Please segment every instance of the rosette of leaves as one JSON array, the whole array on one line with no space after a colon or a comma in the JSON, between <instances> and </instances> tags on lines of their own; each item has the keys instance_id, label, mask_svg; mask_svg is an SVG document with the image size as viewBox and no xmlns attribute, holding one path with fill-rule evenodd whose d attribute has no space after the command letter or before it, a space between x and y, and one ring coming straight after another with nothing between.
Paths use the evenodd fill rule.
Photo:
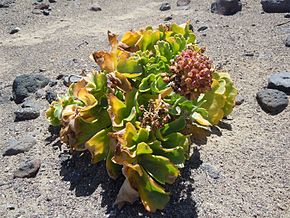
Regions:
<instances>
[{"instance_id":1,"label":"rosette of leaves","mask_svg":"<svg viewBox=\"0 0 290 218\"><path fill-rule=\"evenodd\" d=\"M200 48L196 45L194 33L189 29L189 23L182 25L161 25L157 28L148 27L137 31L126 32L119 41L117 35L108 32L108 38L111 47L110 51L97 51L90 56L102 69L98 72L94 71L75 84L70 86L66 95L59 97L59 100L52 103L46 114L48 119L52 125L61 125L60 137L62 142L66 143L72 151L81 151L88 150L91 154L93 164L105 159L107 171L110 177L115 179L122 174L126 177L115 202L120 207L126 202L133 203L136 199L140 198L146 210L153 212L159 209L163 209L169 200L169 194L165 190L163 186L174 182L189 155L190 135L183 134L186 125L197 124L207 126L216 124L231 112L234 105L237 92L228 74L214 71L211 63ZM179 84L179 80L185 82Z\"/></svg>"}]
</instances>

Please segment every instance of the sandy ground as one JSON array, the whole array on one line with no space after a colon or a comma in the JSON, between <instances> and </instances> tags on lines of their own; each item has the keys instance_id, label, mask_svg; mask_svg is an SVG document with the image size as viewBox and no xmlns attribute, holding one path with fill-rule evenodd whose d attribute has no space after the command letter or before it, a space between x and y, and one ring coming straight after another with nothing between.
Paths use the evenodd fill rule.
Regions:
<instances>
[{"instance_id":1,"label":"sandy ground","mask_svg":"<svg viewBox=\"0 0 290 218\"><path fill-rule=\"evenodd\" d=\"M103 10L98 12L89 11L91 0L77 0L73 1L61 0L51 5L52 11L49 16L32 14L33 0L22 0L7 8L0 8L0 139L0 150L4 148L12 138L18 138L24 135L31 135L37 137L37 145L27 153L9 157L0 157L0 217L134 217L138 216L159 217L290 217L290 106L280 114L272 117L261 110L255 99L256 92L267 85L267 77L272 73L290 69L290 50L284 46L283 41L290 32L290 24L278 25L289 21L283 14L264 14L258 0L243 1L243 9L241 13L229 17L211 14L210 9L211 0L192 0L188 10L178 8L175 1L171 1L171 10L162 12L158 10L162 1L130 0L109 0L97 1ZM57 146L57 139L52 142L44 116L48 103L44 100L38 99L42 109L40 117L36 120L21 122L14 122L14 111L20 107L10 100L13 80L18 75L39 72L39 69L46 70L42 74L54 80L59 74L79 74L84 69L91 70L95 65L87 58L92 51L107 48L106 30L121 34L129 29L164 23L164 18L172 14L173 22L182 23L190 19L201 44L207 47L207 54L224 69L230 73L241 95L246 101L235 109L230 118L206 135L195 140L199 148L188 162L177 182L167 188L172 192L171 200L164 211L151 215L145 212L139 201L132 206L125 206L122 211L113 209L113 202L122 183L122 178L115 182L107 176L103 163L93 166L89 165L87 156L65 160L70 157L65 153L65 146L61 150ZM13 172L23 160L39 158L43 163L36 178L28 179L13 179ZM216 179L201 163L210 165L212 170L220 174ZM10 30L17 25L21 31L10 36ZM207 31L196 32L202 26L208 26ZM60 81L57 89L65 89Z\"/></svg>"}]
</instances>

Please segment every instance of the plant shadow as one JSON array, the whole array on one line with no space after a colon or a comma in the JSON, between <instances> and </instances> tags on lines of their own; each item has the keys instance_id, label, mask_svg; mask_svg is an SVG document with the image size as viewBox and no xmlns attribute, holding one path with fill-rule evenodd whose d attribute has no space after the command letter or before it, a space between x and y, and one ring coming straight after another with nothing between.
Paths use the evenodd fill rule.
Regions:
<instances>
[{"instance_id":1,"label":"plant shadow","mask_svg":"<svg viewBox=\"0 0 290 218\"><path fill-rule=\"evenodd\" d=\"M185 167L181 170L181 174L173 185L169 185L165 188L171 193L171 198L164 210L157 212L153 214L146 211L140 201L136 201L133 205L127 205L120 209L114 207L113 203L124 180L124 177L121 177L115 181L110 178L107 173L104 162L101 162L97 164L90 164L90 156L89 152L76 152L70 158L68 154L66 159L62 158L60 175L61 175L64 181L70 181L70 190L74 190L77 197L84 196L89 196L93 194L100 185L103 191L100 194L102 197L101 207L106 207L107 217L136 217L140 216L153 217L197 217L196 204L192 197L194 190L194 181L191 177L192 170L196 169L203 163L200 159L200 152L195 148L190 158L185 164Z\"/></svg>"}]
</instances>

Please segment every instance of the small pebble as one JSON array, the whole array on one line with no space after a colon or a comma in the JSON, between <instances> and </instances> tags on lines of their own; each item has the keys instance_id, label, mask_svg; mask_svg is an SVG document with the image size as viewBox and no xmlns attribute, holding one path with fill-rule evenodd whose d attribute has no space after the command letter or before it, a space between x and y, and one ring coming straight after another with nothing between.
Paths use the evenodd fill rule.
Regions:
<instances>
[{"instance_id":1,"label":"small pebble","mask_svg":"<svg viewBox=\"0 0 290 218\"><path fill-rule=\"evenodd\" d=\"M240 105L246 100L243 98L244 97L239 94L236 98L235 106L236 105Z\"/></svg>"},{"instance_id":2,"label":"small pebble","mask_svg":"<svg viewBox=\"0 0 290 218\"><path fill-rule=\"evenodd\" d=\"M209 28L206 26L201 26L200 29L199 27L197 31L199 32L207 30Z\"/></svg>"},{"instance_id":3,"label":"small pebble","mask_svg":"<svg viewBox=\"0 0 290 218\"><path fill-rule=\"evenodd\" d=\"M101 7L98 5L92 5L90 8L91 11L96 11L94 12L102 11Z\"/></svg>"},{"instance_id":4,"label":"small pebble","mask_svg":"<svg viewBox=\"0 0 290 218\"><path fill-rule=\"evenodd\" d=\"M171 7L169 3L162 3L159 9L160 11L164 11L172 9L171 8Z\"/></svg>"},{"instance_id":5,"label":"small pebble","mask_svg":"<svg viewBox=\"0 0 290 218\"><path fill-rule=\"evenodd\" d=\"M20 165L20 166L16 171L15 170L13 175L14 177L15 178L31 178L36 176L39 170L41 165L41 161L38 159L35 160L22 162Z\"/></svg>"},{"instance_id":6,"label":"small pebble","mask_svg":"<svg viewBox=\"0 0 290 218\"><path fill-rule=\"evenodd\" d=\"M29 107L27 108L21 108L14 112L15 114L15 120L16 122L21 121L30 120L38 118L40 115L40 113L38 109L36 108Z\"/></svg>"},{"instance_id":7,"label":"small pebble","mask_svg":"<svg viewBox=\"0 0 290 218\"><path fill-rule=\"evenodd\" d=\"M290 36L288 36L285 41L285 45L286 47L290 47Z\"/></svg>"},{"instance_id":8,"label":"small pebble","mask_svg":"<svg viewBox=\"0 0 290 218\"><path fill-rule=\"evenodd\" d=\"M43 10L42 14L43 12L43 15L47 16L50 15L50 11L48 10Z\"/></svg>"},{"instance_id":9,"label":"small pebble","mask_svg":"<svg viewBox=\"0 0 290 218\"><path fill-rule=\"evenodd\" d=\"M169 21L173 19L172 16L169 16L165 18L164 21Z\"/></svg>"},{"instance_id":10,"label":"small pebble","mask_svg":"<svg viewBox=\"0 0 290 218\"><path fill-rule=\"evenodd\" d=\"M69 87L71 84L76 83L82 79L82 78L81 76L73 75L68 75L63 77L63 82L65 86Z\"/></svg>"},{"instance_id":11,"label":"small pebble","mask_svg":"<svg viewBox=\"0 0 290 218\"><path fill-rule=\"evenodd\" d=\"M13 28L10 32L10 34L14 34L20 31L20 28L18 27Z\"/></svg>"},{"instance_id":12,"label":"small pebble","mask_svg":"<svg viewBox=\"0 0 290 218\"><path fill-rule=\"evenodd\" d=\"M178 0L177 2L177 6L186 6L190 4L191 0Z\"/></svg>"}]
</instances>

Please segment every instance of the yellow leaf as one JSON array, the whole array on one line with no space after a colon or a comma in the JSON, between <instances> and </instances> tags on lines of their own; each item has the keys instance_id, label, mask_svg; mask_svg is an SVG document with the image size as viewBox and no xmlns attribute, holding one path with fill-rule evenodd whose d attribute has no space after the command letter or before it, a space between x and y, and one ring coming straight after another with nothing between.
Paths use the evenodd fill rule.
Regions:
<instances>
[{"instance_id":1,"label":"yellow leaf","mask_svg":"<svg viewBox=\"0 0 290 218\"><path fill-rule=\"evenodd\" d=\"M204 119L202 115L196 112L194 112L192 116L195 121L201 125L206 126L211 126L211 123L207 120L205 118Z\"/></svg>"},{"instance_id":2,"label":"yellow leaf","mask_svg":"<svg viewBox=\"0 0 290 218\"><path fill-rule=\"evenodd\" d=\"M96 163L102 160L104 160L107 156L108 151L109 147L109 143L108 132L107 130L102 130L95 135L89 140L85 143L85 147L89 150L92 156L92 163Z\"/></svg>"}]
</instances>

